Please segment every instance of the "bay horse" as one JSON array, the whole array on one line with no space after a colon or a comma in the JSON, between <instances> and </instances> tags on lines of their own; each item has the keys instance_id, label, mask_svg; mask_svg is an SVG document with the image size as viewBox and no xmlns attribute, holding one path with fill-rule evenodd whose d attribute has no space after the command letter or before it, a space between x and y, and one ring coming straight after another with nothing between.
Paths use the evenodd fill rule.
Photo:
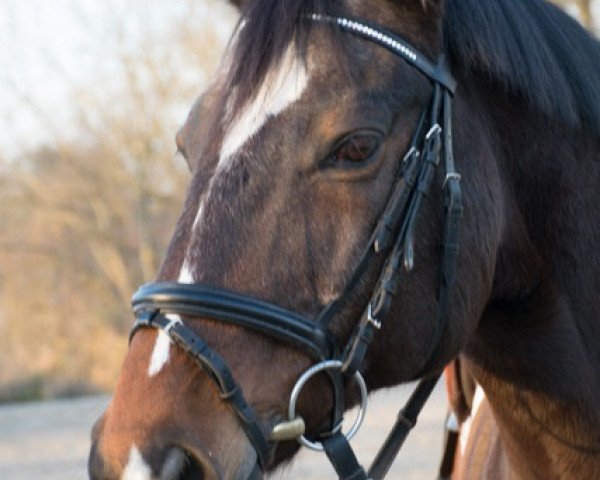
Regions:
<instances>
[{"instance_id":1,"label":"bay horse","mask_svg":"<svg viewBox=\"0 0 600 480\"><path fill-rule=\"evenodd\" d=\"M382 478L401 441L387 440L379 463L367 474L357 462L339 425L344 409L365 401L366 392L423 378L413 402L403 409L391 436L404 437L444 366L459 354L466 373L479 384L469 432L464 427L453 478L600 479L600 44L557 8L542 0L248 0L237 2L241 18L212 84L195 104L175 140L193 175L184 205L156 283L143 287L134 297L136 324L112 401L94 427L88 469L92 480L259 479L291 459L302 445L325 450L340 478Z\"/></svg>"}]
</instances>

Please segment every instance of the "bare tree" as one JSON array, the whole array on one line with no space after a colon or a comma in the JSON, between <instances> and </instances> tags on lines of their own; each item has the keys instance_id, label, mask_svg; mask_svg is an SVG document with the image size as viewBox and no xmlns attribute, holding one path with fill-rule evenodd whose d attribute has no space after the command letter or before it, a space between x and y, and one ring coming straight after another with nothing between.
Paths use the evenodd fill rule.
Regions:
<instances>
[{"instance_id":1,"label":"bare tree","mask_svg":"<svg viewBox=\"0 0 600 480\"><path fill-rule=\"evenodd\" d=\"M592 17L592 0L577 0L577 4L581 17L582 24L587 28L591 30L593 28Z\"/></svg>"},{"instance_id":2,"label":"bare tree","mask_svg":"<svg viewBox=\"0 0 600 480\"><path fill-rule=\"evenodd\" d=\"M0 163L0 359L5 366L0 373L0 383L28 375L46 375L63 381L84 380L100 386L111 386L126 348L126 335L131 323L130 298L137 285L154 277L174 225L187 182L187 166L175 156L174 134L186 111L206 83L207 73L214 69L225 39L202 18L207 7L191 1L180 4L177 20L158 36L154 30L143 31L135 39L125 36L126 22L116 20L115 35L122 35L109 72L99 69L96 83L82 87L74 82L57 62L48 61L48 67L70 87L70 104L77 127L67 132L42 105L14 82L2 86L19 99L20 108L27 108L52 139L52 143L13 155L14 159ZM229 13L215 2L216 15ZM144 26L143 9L139 9L139 24Z\"/></svg>"},{"instance_id":3,"label":"bare tree","mask_svg":"<svg viewBox=\"0 0 600 480\"><path fill-rule=\"evenodd\" d=\"M173 24L158 35L149 29L133 40L126 35L128 19L116 17L113 37L118 39L111 70L105 73L100 67L94 83L83 87L75 83L57 62L52 62L52 52L45 52L49 69L71 87L69 105L74 114L76 128L67 132L48 110L16 81L0 85L19 99L19 108L27 109L53 142L0 160L0 363L0 384L28 375L41 375L70 380L85 380L100 386L111 387L126 347L126 334L130 324L129 297L139 283L152 279L171 233L188 178L183 161L174 160L174 134L185 112L206 83L207 75L215 66L226 39L214 28L214 17L231 15L224 2L217 0L176 2L180 12ZM584 24L591 26L591 0L576 0ZM138 25L144 26L144 8L138 8ZM80 20L92 27L95 20L82 16ZM137 0L127 0L133 5L144 6ZM573 2L557 0L562 6Z\"/></svg>"},{"instance_id":4,"label":"bare tree","mask_svg":"<svg viewBox=\"0 0 600 480\"><path fill-rule=\"evenodd\" d=\"M577 10L577 15L581 22L587 29L592 30L594 29L594 24L592 12L592 7L595 0L552 0L556 3L564 7L573 5Z\"/></svg>"}]
</instances>

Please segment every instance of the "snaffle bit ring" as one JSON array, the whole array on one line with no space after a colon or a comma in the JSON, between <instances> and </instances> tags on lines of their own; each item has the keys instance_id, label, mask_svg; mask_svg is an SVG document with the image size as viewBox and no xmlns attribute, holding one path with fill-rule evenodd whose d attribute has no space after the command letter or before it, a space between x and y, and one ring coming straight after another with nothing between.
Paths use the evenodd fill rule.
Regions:
<instances>
[{"instance_id":1,"label":"snaffle bit ring","mask_svg":"<svg viewBox=\"0 0 600 480\"><path fill-rule=\"evenodd\" d=\"M300 392L309 379L321 371L333 369L341 369L344 363L339 360L328 360L315 365L302 374L295 384L290 397L290 401L288 409L288 416L290 420L296 419L296 405ZM368 401L368 394L366 384L361 374L357 371L354 375L354 379L360 388L361 396L361 402L358 414L354 423L348 432L344 434L348 441L353 438L360 428L365 417ZM300 435L297 439L300 444L314 451L324 451L322 443L308 440L304 435Z\"/></svg>"}]
</instances>

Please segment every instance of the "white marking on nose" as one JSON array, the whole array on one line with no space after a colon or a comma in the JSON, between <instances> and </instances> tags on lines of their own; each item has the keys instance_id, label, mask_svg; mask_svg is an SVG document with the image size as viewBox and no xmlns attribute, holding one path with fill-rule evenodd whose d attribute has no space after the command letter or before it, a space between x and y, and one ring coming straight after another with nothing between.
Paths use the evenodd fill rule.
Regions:
<instances>
[{"instance_id":1,"label":"white marking on nose","mask_svg":"<svg viewBox=\"0 0 600 480\"><path fill-rule=\"evenodd\" d=\"M121 480L152 480L152 475L150 467L146 463L136 445L134 443L130 450L128 462L121 476Z\"/></svg>"},{"instance_id":2,"label":"white marking on nose","mask_svg":"<svg viewBox=\"0 0 600 480\"><path fill-rule=\"evenodd\" d=\"M170 348L172 343L170 338L163 330L159 330L155 345L151 356L148 371L148 375L151 377L159 373L169 360L170 352ZM174 322L180 322L182 321L180 316L175 314L169 314L165 317Z\"/></svg>"},{"instance_id":3,"label":"white marking on nose","mask_svg":"<svg viewBox=\"0 0 600 480\"><path fill-rule=\"evenodd\" d=\"M225 168L232 157L252 136L256 134L270 117L277 115L301 97L308 82L308 75L303 62L296 56L294 47L290 44L280 63L266 75L265 79L254 99L235 120L224 138L220 154L219 169Z\"/></svg>"}]
</instances>

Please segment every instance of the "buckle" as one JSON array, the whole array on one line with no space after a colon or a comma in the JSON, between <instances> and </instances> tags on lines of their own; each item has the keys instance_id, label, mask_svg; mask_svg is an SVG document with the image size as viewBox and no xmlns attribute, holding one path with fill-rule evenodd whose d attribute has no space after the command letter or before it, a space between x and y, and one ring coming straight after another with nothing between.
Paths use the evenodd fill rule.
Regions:
<instances>
[{"instance_id":1,"label":"buckle","mask_svg":"<svg viewBox=\"0 0 600 480\"><path fill-rule=\"evenodd\" d=\"M433 135L441 133L442 129L440 125L437 123L435 124L434 124L428 132L425 137L426 140L429 140Z\"/></svg>"},{"instance_id":2,"label":"buckle","mask_svg":"<svg viewBox=\"0 0 600 480\"><path fill-rule=\"evenodd\" d=\"M169 322L163 329L165 333L169 335L172 329L178 324L182 324L182 322L180 318L173 318L172 315L167 315L166 318L168 318Z\"/></svg>"},{"instance_id":3,"label":"buckle","mask_svg":"<svg viewBox=\"0 0 600 480\"><path fill-rule=\"evenodd\" d=\"M321 371L333 369L341 369L343 366L343 362L339 360L328 360L317 364L307 370L297 381L292 391L288 408L288 421L292 421L299 418L296 413L296 406L299 395L303 387L308 381L308 380ZM361 374L357 370L353 378L359 387L361 395L361 401L358 414L354 423L348 432L343 435L350 441L358 431L365 417L368 401L368 394L366 384ZM297 437L298 442L309 449L316 451L324 451L322 442L310 441L302 434ZM320 437L324 437L332 435L336 433L340 430L342 426L340 422L331 432L320 433Z\"/></svg>"},{"instance_id":4,"label":"buckle","mask_svg":"<svg viewBox=\"0 0 600 480\"><path fill-rule=\"evenodd\" d=\"M413 146L411 146L411 147L408 151L403 158L402 163L403 164L407 163L410 157L414 154L418 154L419 152L417 148Z\"/></svg>"},{"instance_id":5,"label":"buckle","mask_svg":"<svg viewBox=\"0 0 600 480\"><path fill-rule=\"evenodd\" d=\"M372 305L373 304L369 303L367 311L367 319L368 323L372 324L377 330L380 330L382 326L382 322L372 316Z\"/></svg>"},{"instance_id":6,"label":"buckle","mask_svg":"<svg viewBox=\"0 0 600 480\"><path fill-rule=\"evenodd\" d=\"M442 188L445 188L450 180L455 180L459 182L460 182L462 177L460 173L454 172L450 172L452 173L447 173L444 180Z\"/></svg>"}]
</instances>

